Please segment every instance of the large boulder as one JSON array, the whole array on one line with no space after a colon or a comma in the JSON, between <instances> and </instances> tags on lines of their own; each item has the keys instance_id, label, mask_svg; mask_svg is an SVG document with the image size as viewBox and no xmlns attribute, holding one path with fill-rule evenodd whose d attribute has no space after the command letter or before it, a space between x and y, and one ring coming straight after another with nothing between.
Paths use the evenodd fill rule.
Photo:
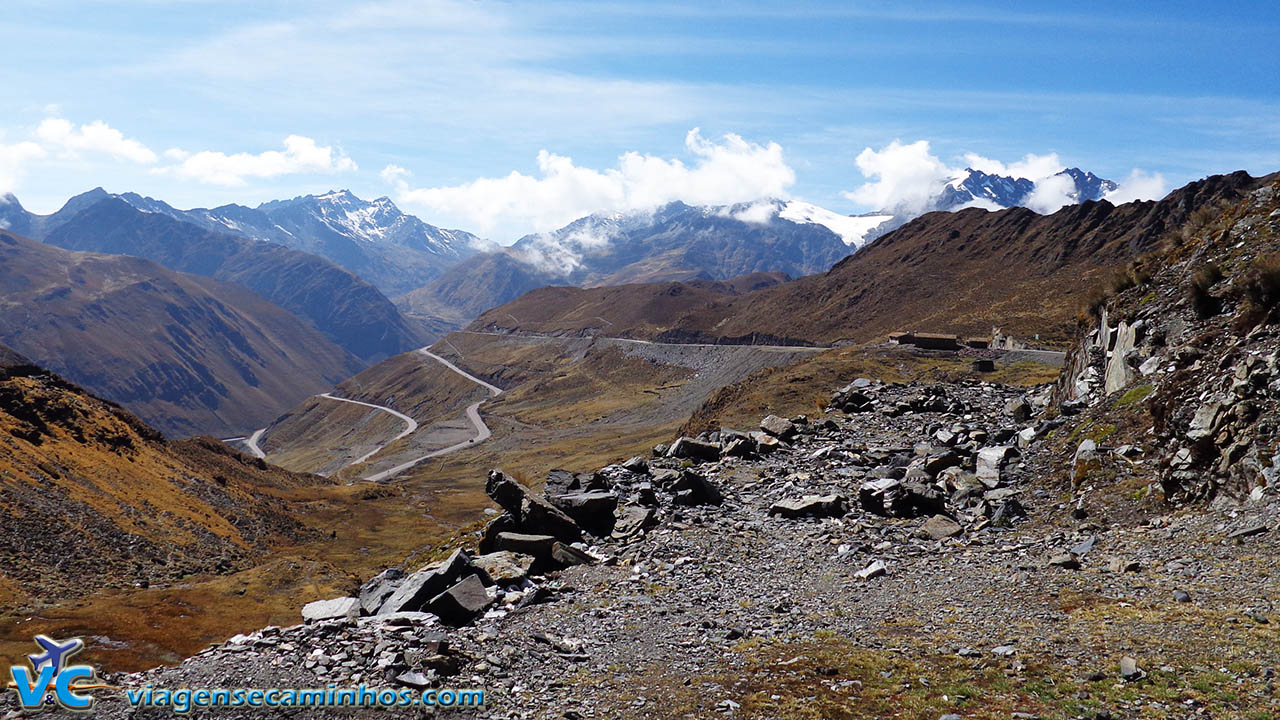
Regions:
<instances>
[{"instance_id":1,"label":"large boulder","mask_svg":"<svg viewBox=\"0 0 1280 720\"><path fill-rule=\"evenodd\" d=\"M714 462L720 459L720 449L718 445L688 437L681 437L674 442L667 451L668 457L693 460L699 462Z\"/></svg>"},{"instance_id":2,"label":"large boulder","mask_svg":"<svg viewBox=\"0 0 1280 720\"><path fill-rule=\"evenodd\" d=\"M887 478L865 482L861 487L859 493L859 501L862 507L869 512L885 516L907 518L941 514L945 514L945 499L941 491L934 487L920 483Z\"/></svg>"},{"instance_id":3,"label":"large boulder","mask_svg":"<svg viewBox=\"0 0 1280 720\"><path fill-rule=\"evenodd\" d=\"M544 495L550 499L558 496L584 492L601 491L606 491L610 490L608 479L600 473L573 473L569 471L556 469L549 472L544 487Z\"/></svg>"},{"instance_id":4,"label":"large boulder","mask_svg":"<svg viewBox=\"0 0 1280 720\"><path fill-rule=\"evenodd\" d=\"M685 470L675 482L669 488L673 495L673 500L676 504L685 505L719 505L723 499L720 491L712 482L702 475L691 470Z\"/></svg>"},{"instance_id":5,"label":"large boulder","mask_svg":"<svg viewBox=\"0 0 1280 720\"><path fill-rule=\"evenodd\" d=\"M545 499L536 495L500 470L494 470L489 473L485 492L511 516L515 529L523 533L546 534L551 535L564 542L570 543L582 540L582 530L574 520Z\"/></svg>"},{"instance_id":6,"label":"large boulder","mask_svg":"<svg viewBox=\"0 0 1280 720\"><path fill-rule=\"evenodd\" d=\"M603 536L612 532L615 520L614 513L618 504L618 497L616 493L608 491L589 491L556 496L551 498L551 502L583 528L596 535Z\"/></svg>"},{"instance_id":7,"label":"large boulder","mask_svg":"<svg viewBox=\"0 0 1280 720\"><path fill-rule=\"evenodd\" d=\"M405 573L398 568L389 568L363 584L358 595L361 608L364 614L369 615L376 614L385 601L396 591L405 577Z\"/></svg>"},{"instance_id":8,"label":"large boulder","mask_svg":"<svg viewBox=\"0 0 1280 720\"><path fill-rule=\"evenodd\" d=\"M978 453L976 464L976 477L990 487L996 487L1002 480L1001 475L1006 464L1012 459L1017 458L1020 454L1016 447L1007 445L982 448Z\"/></svg>"},{"instance_id":9,"label":"large boulder","mask_svg":"<svg viewBox=\"0 0 1280 720\"><path fill-rule=\"evenodd\" d=\"M517 533L500 533L496 539L495 546L498 551L507 551L533 557L532 571L540 571L580 564L588 564L592 561L591 557L567 544L559 541L551 535L533 535Z\"/></svg>"},{"instance_id":10,"label":"large boulder","mask_svg":"<svg viewBox=\"0 0 1280 720\"><path fill-rule=\"evenodd\" d=\"M383 615L400 612L410 612L422 610L424 606L429 600L468 576L474 575L484 584L492 584L490 578L478 567L472 561L469 555L463 549L458 549L443 562L414 573L403 579L393 594L378 608L377 615Z\"/></svg>"},{"instance_id":11,"label":"large boulder","mask_svg":"<svg viewBox=\"0 0 1280 720\"><path fill-rule=\"evenodd\" d=\"M305 621L318 621L336 619L353 619L359 616L361 607L359 598L350 597L341 597L324 600L320 600L309 603L302 608L302 615Z\"/></svg>"},{"instance_id":12,"label":"large boulder","mask_svg":"<svg viewBox=\"0 0 1280 720\"><path fill-rule=\"evenodd\" d=\"M488 590L478 576L469 575L429 600L425 606L426 610L438 616L444 623L455 626L464 625L486 610L494 601Z\"/></svg>"},{"instance_id":13,"label":"large boulder","mask_svg":"<svg viewBox=\"0 0 1280 720\"><path fill-rule=\"evenodd\" d=\"M617 518L611 537L616 540L623 540L639 536L644 530L655 523L655 513L653 508L634 505L628 505L621 508L616 512Z\"/></svg>"},{"instance_id":14,"label":"large boulder","mask_svg":"<svg viewBox=\"0 0 1280 720\"><path fill-rule=\"evenodd\" d=\"M762 419L760 425L760 429L772 436L785 440L789 439L797 434L799 430L796 424L787 419L774 415L769 415Z\"/></svg>"},{"instance_id":15,"label":"large boulder","mask_svg":"<svg viewBox=\"0 0 1280 720\"><path fill-rule=\"evenodd\" d=\"M528 575L535 561L534 557L525 554L508 551L499 551L493 553L477 556L474 561L496 585L504 587L521 583Z\"/></svg>"}]
</instances>

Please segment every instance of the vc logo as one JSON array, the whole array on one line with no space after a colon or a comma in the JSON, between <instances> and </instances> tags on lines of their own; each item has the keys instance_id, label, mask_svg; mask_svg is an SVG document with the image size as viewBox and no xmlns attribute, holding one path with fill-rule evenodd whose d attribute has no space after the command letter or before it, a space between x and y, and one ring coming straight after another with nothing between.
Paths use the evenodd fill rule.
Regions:
<instances>
[{"instance_id":1,"label":"vc logo","mask_svg":"<svg viewBox=\"0 0 1280 720\"><path fill-rule=\"evenodd\" d=\"M88 711L92 709L94 698L77 691L111 687L97 683L95 670L89 665L66 665L68 660L83 649L83 641L76 638L61 643L43 635L36 635L35 640L43 652L27 656L32 666L31 670L21 666L11 666L10 671L12 681L8 686L17 692L21 706L25 709L40 709L53 704L75 711Z\"/></svg>"}]
</instances>

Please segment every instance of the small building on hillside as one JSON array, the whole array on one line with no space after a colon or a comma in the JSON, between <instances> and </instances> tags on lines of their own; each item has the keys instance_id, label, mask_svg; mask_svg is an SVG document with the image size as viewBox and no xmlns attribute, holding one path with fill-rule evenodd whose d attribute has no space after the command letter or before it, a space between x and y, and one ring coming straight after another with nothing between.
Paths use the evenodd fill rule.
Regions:
<instances>
[{"instance_id":1,"label":"small building on hillside","mask_svg":"<svg viewBox=\"0 0 1280 720\"><path fill-rule=\"evenodd\" d=\"M910 332L896 332L889 335L889 342L893 344L909 345L923 349L935 350L954 351L961 349L961 339L959 335L949 334Z\"/></svg>"}]
</instances>

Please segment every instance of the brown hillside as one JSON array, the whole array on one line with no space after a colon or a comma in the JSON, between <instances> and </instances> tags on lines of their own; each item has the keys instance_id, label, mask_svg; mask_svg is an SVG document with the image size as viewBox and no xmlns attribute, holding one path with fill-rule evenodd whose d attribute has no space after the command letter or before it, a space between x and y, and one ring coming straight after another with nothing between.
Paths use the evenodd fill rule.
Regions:
<instances>
[{"instance_id":1,"label":"brown hillside","mask_svg":"<svg viewBox=\"0 0 1280 720\"><path fill-rule=\"evenodd\" d=\"M980 334L995 324L1018 336L1040 335L1049 342L1066 342L1090 291L1104 278L1160 245L1167 235L1191 222L1197 211L1237 202L1243 193L1262 182L1241 171L1192 183L1157 202L1138 202L1115 206L1103 201L1070 206L1047 216L1020 207L991 213L980 209L926 215L883 237L826 272L736 297L696 291L673 282L576 291L559 288L534 292L480 316L471 328L539 332L593 332L653 337L671 329L727 338L759 333L826 343L871 341L899 329L943 330Z\"/></svg>"},{"instance_id":2,"label":"brown hillside","mask_svg":"<svg viewBox=\"0 0 1280 720\"><path fill-rule=\"evenodd\" d=\"M126 406L166 433L180 436L205 433L223 436L262 426L307 396L326 389L361 369L362 364L308 324L244 287L171 271L145 259L68 251L0 231L0 341L101 396Z\"/></svg>"},{"instance_id":3,"label":"brown hillside","mask_svg":"<svg viewBox=\"0 0 1280 720\"><path fill-rule=\"evenodd\" d=\"M0 541L0 606L13 609L26 601L82 596L100 588L166 581L195 573L238 569L267 549L302 538L306 533L289 508L276 494L318 483L317 477L283 471L242 455L207 437L171 442L119 406L94 396L0 347L0 513L4 518Z\"/></svg>"}]
</instances>

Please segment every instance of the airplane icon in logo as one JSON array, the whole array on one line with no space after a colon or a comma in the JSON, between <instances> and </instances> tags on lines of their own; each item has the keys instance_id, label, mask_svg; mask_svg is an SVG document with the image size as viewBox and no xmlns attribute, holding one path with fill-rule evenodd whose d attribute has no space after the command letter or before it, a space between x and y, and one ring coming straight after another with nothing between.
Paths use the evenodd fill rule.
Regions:
<instances>
[{"instance_id":1,"label":"airplane icon in logo","mask_svg":"<svg viewBox=\"0 0 1280 720\"><path fill-rule=\"evenodd\" d=\"M60 643L45 635L37 635L34 640L43 648L44 652L27 656L34 670L38 673L43 666L50 665L54 668L55 674L63 669L68 660L83 649L84 645L82 639L76 638Z\"/></svg>"}]
</instances>

